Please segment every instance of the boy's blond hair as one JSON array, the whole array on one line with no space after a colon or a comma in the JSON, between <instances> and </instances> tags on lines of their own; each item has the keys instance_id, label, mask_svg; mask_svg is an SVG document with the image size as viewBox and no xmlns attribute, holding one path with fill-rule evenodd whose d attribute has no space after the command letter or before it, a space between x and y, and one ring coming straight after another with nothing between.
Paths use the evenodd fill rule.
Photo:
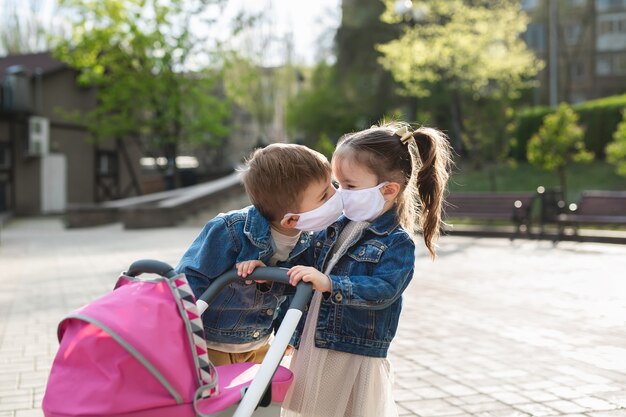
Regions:
<instances>
[{"instance_id":1,"label":"boy's blond hair","mask_svg":"<svg viewBox=\"0 0 626 417\"><path fill-rule=\"evenodd\" d=\"M242 179L246 192L252 203L262 215L272 222L282 219L288 212L297 212L302 195L309 185L315 182L324 182L330 180L331 168L327 158L320 153L302 145L292 144L275 143L263 148L255 150L246 162L247 169L242 173Z\"/></svg>"}]
</instances>

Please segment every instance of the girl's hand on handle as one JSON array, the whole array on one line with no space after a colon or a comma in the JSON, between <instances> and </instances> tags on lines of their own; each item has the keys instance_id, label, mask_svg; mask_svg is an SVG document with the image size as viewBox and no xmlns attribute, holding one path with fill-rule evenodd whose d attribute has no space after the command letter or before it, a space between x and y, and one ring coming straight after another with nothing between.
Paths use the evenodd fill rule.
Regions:
<instances>
[{"instance_id":1,"label":"girl's hand on handle","mask_svg":"<svg viewBox=\"0 0 626 417\"><path fill-rule=\"evenodd\" d=\"M332 288L330 278L313 267L302 266L298 265L291 268L287 273L289 276L291 285L295 286L299 281L310 282L315 290L322 292L330 292Z\"/></svg>"},{"instance_id":2,"label":"girl's hand on handle","mask_svg":"<svg viewBox=\"0 0 626 417\"><path fill-rule=\"evenodd\" d=\"M236 264L237 274L243 278L245 278L254 271L255 268L260 267L264 267L266 266L262 261L258 260L249 260L251 261L246 261ZM251 285L252 281L251 280L247 280L246 283ZM255 281L261 283L266 281Z\"/></svg>"}]
</instances>

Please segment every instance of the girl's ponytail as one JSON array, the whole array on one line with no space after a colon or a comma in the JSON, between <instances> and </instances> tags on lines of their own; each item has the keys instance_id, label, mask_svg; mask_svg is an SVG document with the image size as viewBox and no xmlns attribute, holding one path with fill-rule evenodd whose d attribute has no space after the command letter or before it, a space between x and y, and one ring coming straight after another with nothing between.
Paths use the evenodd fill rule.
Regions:
<instances>
[{"instance_id":1,"label":"girl's ponytail","mask_svg":"<svg viewBox=\"0 0 626 417\"><path fill-rule=\"evenodd\" d=\"M419 224L426 245L432 257L435 256L434 242L438 239L442 222L444 194L449 175L451 164L451 154L449 142L445 134L440 131L430 128L422 127L413 132L413 135L421 164L417 173L415 182L419 199Z\"/></svg>"},{"instance_id":2,"label":"girl's ponytail","mask_svg":"<svg viewBox=\"0 0 626 417\"><path fill-rule=\"evenodd\" d=\"M399 183L403 188L397 199L397 210L399 222L407 232L414 233L417 229L421 230L426 245L432 257L435 257L435 243L440 233L445 188L448 180L451 166L451 151L447 136L440 131L432 128L422 127L411 133L406 123L390 123L343 136L338 144L333 158L348 156L347 150L351 150L351 156L375 173L379 181L391 181Z\"/></svg>"}]
</instances>

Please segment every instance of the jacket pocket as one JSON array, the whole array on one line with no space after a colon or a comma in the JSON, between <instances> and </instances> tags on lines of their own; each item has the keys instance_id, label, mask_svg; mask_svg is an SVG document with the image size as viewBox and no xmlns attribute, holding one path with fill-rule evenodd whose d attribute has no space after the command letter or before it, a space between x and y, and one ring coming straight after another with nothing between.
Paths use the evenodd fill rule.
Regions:
<instances>
[{"instance_id":1,"label":"jacket pocket","mask_svg":"<svg viewBox=\"0 0 626 417\"><path fill-rule=\"evenodd\" d=\"M374 240L370 240L365 242L349 252L348 256L358 262L363 262L378 263L387 246L381 243Z\"/></svg>"}]
</instances>

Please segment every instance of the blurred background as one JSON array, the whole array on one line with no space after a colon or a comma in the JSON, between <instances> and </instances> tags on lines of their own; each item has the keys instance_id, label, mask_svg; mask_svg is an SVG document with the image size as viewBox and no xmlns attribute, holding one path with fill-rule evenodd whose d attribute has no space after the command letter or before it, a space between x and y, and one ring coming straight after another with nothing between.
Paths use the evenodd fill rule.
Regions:
<instances>
[{"instance_id":1,"label":"blurred background","mask_svg":"<svg viewBox=\"0 0 626 417\"><path fill-rule=\"evenodd\" d=\"M311 2L282 0L0 0L0 213L24 216L67 212L74 208L198 185L229 175L253 149L274 142L298 142L330 155L337 140L346 133L383 121L397 119L446 131L457 157L450 193L535 193L539 185L556 193L561 210L578 201L585 190L626 191L626 0L327 0Z\"/></svg>"}]
</instances>

